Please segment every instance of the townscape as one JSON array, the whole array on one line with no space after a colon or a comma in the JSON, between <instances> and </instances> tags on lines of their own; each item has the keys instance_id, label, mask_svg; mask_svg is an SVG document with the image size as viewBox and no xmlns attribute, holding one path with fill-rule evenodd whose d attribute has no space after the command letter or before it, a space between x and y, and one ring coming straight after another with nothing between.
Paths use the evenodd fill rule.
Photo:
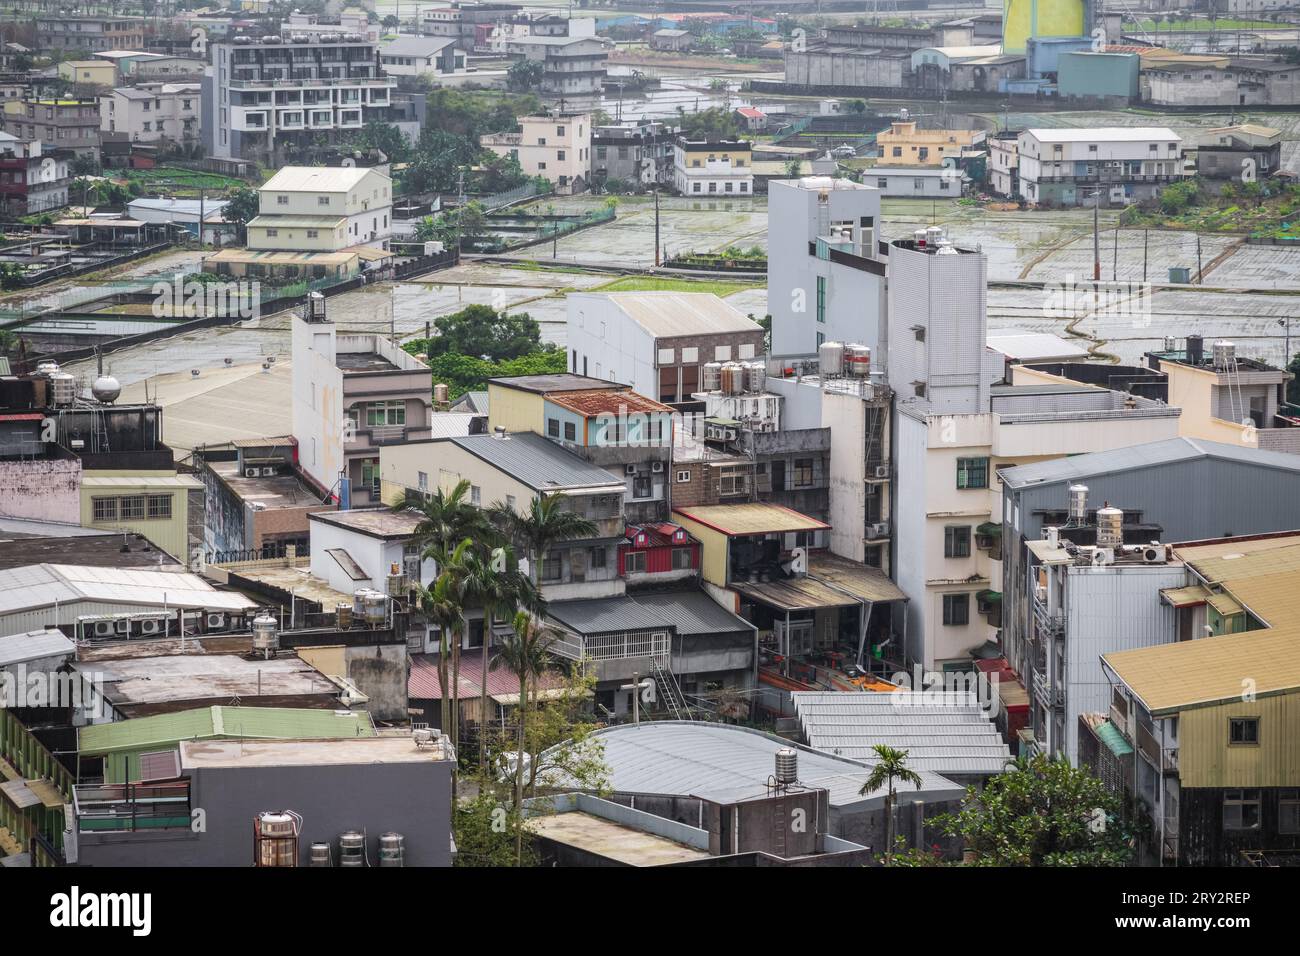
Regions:
<instances>
[{"instance_id":1,"label":"townscape","mask_svg":"<svg viewBox=\"0 0 1300 956\"><path fill-rule=\"evenodd\" d=\"M821 869L1076 867L1273 869L1300 861L1300 337L1300 6L1292 0L899 0L886 4L715 0L397 3L387 0L0 0L0 869L717 867ZM55 925L77 925L77 892L53 904Z\"/></svg>"}]
</instances>

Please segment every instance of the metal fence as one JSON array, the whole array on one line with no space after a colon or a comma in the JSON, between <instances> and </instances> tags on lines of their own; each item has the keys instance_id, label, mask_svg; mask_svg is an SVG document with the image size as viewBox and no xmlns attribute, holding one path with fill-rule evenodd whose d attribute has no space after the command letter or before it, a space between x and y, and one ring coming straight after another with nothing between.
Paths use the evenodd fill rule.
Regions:
<instances>
[{"instance_id":1,"label":"metal fence","mask_svg":"<svg viewBox=\"0 0 1300 956\"><path fill-rule=\"evenodd\" d=\"M534 181L530 180L520 186L502 192L480 196L475 200L489 212L541 195L547 194L549 190L544 189Z\"/></svg>"}]
</instances>

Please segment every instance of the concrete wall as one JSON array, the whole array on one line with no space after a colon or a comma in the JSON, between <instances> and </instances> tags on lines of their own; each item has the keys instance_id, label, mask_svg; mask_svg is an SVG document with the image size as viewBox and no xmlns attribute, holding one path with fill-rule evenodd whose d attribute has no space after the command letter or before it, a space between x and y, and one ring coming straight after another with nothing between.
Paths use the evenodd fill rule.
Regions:
<instances>
[{"instance_id":1,"label":"concrete wall","mask_svg":"<svg viewBox=\"0 0 1300 956\"><path fill-rule=\"evenodd\" d=\"M294 767L206 768L192 771L192 806L206 811L206 832L104 833L80 834L80 864L105 867L144 866L154 867L193 866L248 867L252 862L252 823L260 811L291 809L304 817L299 864L308 865L312 841L330 841L337 847L338 834L351 829L367 831L372 866L377 864L377 838L390 830L404 835L408 866L435 867L450 866L450 762L430 759L413 762Z\"/></svg>"},{"instance_id":2,"label":"concrete wall","mask_svg":"<svg viewBox=\"0 0 1300 956\"><path fill-rule=\"evenodd\" d=\"M0 461L0 515L71 524L81 524L80 496L79 491L82 474L81 462L73 457L47 460L12 460Z\"/></svg>"},{"instance_id":3,"label":"concrete wall","mask_svg":"<svg viewBox=\"0 0 1300 956\"><path fill-rule=\"evenodd\" d=\"M310 324L295 316L292 321L292 359L293 363L292 420L293 433L298 442L300 464L303 470L323 488L329 489L335 486L344 461L343 373L335 364L335 329L331 323Z\"/></svg>"}]
</instances>

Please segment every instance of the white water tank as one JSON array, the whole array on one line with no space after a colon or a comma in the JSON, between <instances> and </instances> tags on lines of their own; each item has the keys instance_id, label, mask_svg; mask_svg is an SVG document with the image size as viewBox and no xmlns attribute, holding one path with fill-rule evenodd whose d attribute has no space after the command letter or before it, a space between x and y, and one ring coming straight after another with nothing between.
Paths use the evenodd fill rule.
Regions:
<instances>
[{"instance_id":1,"label":"white water tank","mask_svg":"<svg viewBox=\"0 0 1300 956\"><path fill-rule=\"evenodd\" d=\"M721 377L722 363L717 361L712 361L704 364L702 373L701 386L703 392L714 392L721 390Z\"/></svg>"},{"instance_id":2,"label":"white water tank","mask_svg":"<svg viewBox=\"0 0 1300 956\"><path fill-rule=\"evenodd\" d=\"M870 374L871 364L871 351L869 347L861 344L847 344L844 349L844 374L851 377L867 378Z\"/></svg>"},{"instance_id":3,"label":"white water tank","mask_svg":"<svg viewBox=\"0 0 1300 956\"><path fill-rule=\"evenodd\" d=\"M844 371L843 367L845 348L842 343L833 341L821 343L818 349L819 370L822 377L836 377L842 375Z\"/></svg>"},{"instance_id":4,"label":"white water tank","mask_svg":"<svg viewBox=\"0 0 1300 956\"><path fill-rule=\"evenodd\" d=\"M1123 518L1123 510L1107 506L1097 510L1097 527L1096 546L1101 549L1115 549L1121 547L1123 540L1122 530Z\"/></svg>"}]
</instances>

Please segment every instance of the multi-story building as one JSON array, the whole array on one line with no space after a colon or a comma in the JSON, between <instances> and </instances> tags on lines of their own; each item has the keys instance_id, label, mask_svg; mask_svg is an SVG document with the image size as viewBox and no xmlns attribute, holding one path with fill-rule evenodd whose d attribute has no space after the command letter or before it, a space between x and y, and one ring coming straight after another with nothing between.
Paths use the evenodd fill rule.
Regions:
<instances>
[{"instance_id":1,"label":"multi-story building","mask_svg":"<svg viewBox=\"0 0 1300 956\"><path fill-rule=\"evenodd\" d=\"M321 491L339 502L342 509L381 501L380 452L384 446L429 438L432 407L428 367L381 335L352 333L340 335L324 313L323 300L317 300L307 318L293 317L293 434L299 446L299 468Z\"/></svg>"},{"instance_id":2,"label":"multi-story building","mask_svg":"<svg viewBox=\"0 0 1300 956\"><path fill-rule=\"evenodd\" d=\"M270 166L280 165L289 150L317 145L323 138L330 143L361 129L366 123L387 118L394 81L383 76L377 44L358 34L323 33L316 36L291 34L289 39L240 37L211 44L212 62L203 83L203 137L209 157L256 160Z\"/></svg>"},{"instance_id":3,"label":"multi-story building","mask_svg":"<svg viewBox=\"0 0 1300 956\"><path fill-rule=\"evenodd\" d=\"M1204 630L1168 644L1104 654L1102 664L1112 692L1106 716L1126 752L1118 761L1118 790L1134 797L1152 825L1139 847L1145 863L1196 866L1278 865L1274 858L1294 860L1300 850L1300 769L1294 746L1300 688L1300 652L1294 616L1299 546L1290 535L1208 543L1179 549L1189 575L1185 586L1163 590L1161 598L1181 615L1200 615Z\"/></svg>"},{"instance_id":4,"label":"multi-story building","mask_svg":"<svg viewBox=\"0 0 1300 956\"><path fill-rule=\"evenodd\" d=\"M406 76L413 77L443 75L465 70L467 54L457 46L455 39L440 37L399 36L380 45L380 62L385 74L392 76Z\"/></svg>"},{"instance_id":5,"label":"multi-story building","mask_svg":"<svg viewBox=\"0 0 1300 956\"><path fill-rule=\"evenodd\" d=\"M57 68L59 77L76 86L85 87L112 87L119 79L116 66L111 62L101 59L91 60L70 60L59 63Z\"/></svg>"},{"instance_id":6,"label":"multi-story building","mask_svg":"<svg viewBox=\"0 0 1300 956\"><path fill-rule=\"evenodd\" d=\"M1217 57L1211 62L1187 62L1178 60L1144 66L1142 73L1142 91L1147 102L1157 106L1193 107L1242 107L1293 104L1300 100L1300 70L1284 59L1269 57Z\"/></svg>"},{"instance_id":7,"label":"multi-story building","mask_svg":"<svg viewBox=\"0 0 1300 956\"><path fill-rule=\"evenodd\" d=\"M294 11L281 24L281 36L287 40L303 36L318 39L326 35L359 35L369 42L378 42L382 32L381 23L371 22L364 10L348 9L334 16L330 16Z\"/></svg>"},{"instance_id":8,"label":"multi-story building","mask_svg":"<svg viewBox=\"0 0 1300 956\"><path fill-rule=\"evenodd\" d=\"M143 17L106 17L58 15L36 19L36 33L38 46L43 49L91 51L102 51L144 48L147 36L153 32Z\"/></svg>"},{"instance_id":9,"label":"multi-story building","mask_svg":"<svg viewBox=\"0 0 1300 956\"><path fill-rule=\"evenodd\" d=\"M1182 180L1186 174L1181 153L1182 138L1166 127L1105 127L1072 129L1026 129L1019 135L1019 197L1027 202L1052 206L1090 205L1096 196L1105 204L1127 204L1155 197L1165 185Z\"/></svg>"},{"instance_id":10,"label":"multi-story building","mask_svg":"<svg viewBox=\"0 0 1300 956\"><path fill-rule=\"evenodd\" d=\"M611 41L592 35L560 36L507 36L502 43L504 52L515 58L542 63L542 77L534 92L540 97L545 107L563 111L594 110L600 103Z\"/></svg>"},{"instance_id":11,"label":"multi-story building","mask_svg":"<svg viewBox=\"0 0 1300 956\"><path fill-rule=\"evenodd\" d=\"M100 97L99 119L101 132L125 133L132 142L146 143L164 141L180 144L190 144L198 141L200 133L200 84L145 83L132 87L119 87Z\"/></svg>"},{"instance_id":12,"label":"multi-story building","mask_svg":"<svg viewBox=\"0 0 1300 956\"><path fill-rule=\"evenodd\" d=\"M582 192L587 188L591 175L591 115L586 113L556 112L548 114L519 117L520 132L486 134L480 137L480 145L502 156L514 157L526 175L544 177L555 186L557 192L563 194Z\"/></svg>"},{"instance_id":13,"label":"multi-story building","mask_svg":"<svg viewBox=\"0 0 1300 956\"><path fill-rule=\"evenodd\" d=\"M625 293L573 293L568 298L568 340L571 372L627 384L640 393L669 404L691 401L691 395L702 388L701 372L707 363L751 360L763 354L763 332L760 326L721 299L708 293L658 292L633 292Z\"/></svg>"},{"instance_id":14,"label":"multi-story building","mask_svg":"<svg viewBox=\"0 0 1300 956\"><path fill-rule=\"evenodd\" d=\"M0 113L0 129L20 139L39 142L48 150L66 149L78 156L96 156L98 152L100 123L98 99L92 98L67 97L54 98L31 93L23 97L6 100Z\"/></svg>"},{"instance_id":15,"label":"multi-story building","mask_svg":"<svg viewBox=\"0 0 1300 956\"><path fill-rule=\"evenodd\" d=\"M454 2L444 7L425 8L421 12L420 26L422 34L427 36L453 38L459 48L467 53L489 49L491 42L499 27L521 12L523 8L520 4L489 2Z\"/></svg>"},{"instance_id":16,"label":"multi-story building","mask_svg":"<svg viewBox=\"0 0 1300 956\"><path fill-rule=\"evenodd\" d=\"M1206 130L1197 137L1194 156L1198 175L1213 179L1227 179L1242 182L1256 181L1271 176L1281 168L1282 133L1274 128L1252 123Z\"/></svg>"},{"instance_id":17,"label":"multi-story building","mask_svg":"<svg viewBox=\"0 0 1300 956\"><path fill-rule=\"evenodd\" d=\"M69 160L72 154L68 150L44 149L40 142L25 142L6 132L0 132L0 208L7 217L15 218L59 208L68 204L68 190L72 180L69 174Z\"/></svg>"},{"instance_id":18,"label":"multi-story building","mask_svg":"<svg viewBox=\"0 0 1300 956\"><path fill-rule=\"evenodd\" d=\"M983 142L985 135L983 131L969 130L918 129L915 121L892 122L890 129L877 134L876 141L882 166L941 166L945 159L960 157L963 150L969 149Z\"/></svg>"},{"instance_id":19,"label":"multi-story building","mask_svg":"<svg viewBox=\"0 0 1300 956\"><path fill-rule=\"evenodd\" d=\"M993 134L986 140L989 150L988 173L988 184L991 191L997 195L1011 199L1019 199L1019 131L1003 130Z\"/></svg>"},{"instance_id":20,"label":"multi-story building","mask_svg":"<svg viewBox=\"0 0 1300 956\"><path fill-rule=\"evenodd\" d=\"M864 175L865 181L880 190L885 198L907 198L958 199L963 195L968 178L961 170L955 167L892 167L880 165L867 170Z\"/></svg>"},{"instance_id":21,"label":"multi-story building","mask_svg":"<svg viewBox=\"0 0 1300 956\"><path fill-rule=\"evenodd\" d=\"M880 191L872 187L829 177L808 177L771 183L769 190L769 220L782 226L770 231L768 243L768 310L771 314L771 351L775 356L813 356L822 342L861 343L878 352L885 341L885 259L880 251Z\"/></svg>"},{"instance_id":22,"label":"multi-story building","mask_svg":"<svg viewBox=\"0 0 1300 956\"><path fill-rule=\"evenodd\" d=\"M330 252L362 245L386 250L391 233L392 184L388 176L376 168L348 167L309 167L291 166L283 168L259 189L259 213L247 226L249 250L284 250L310 252Z\"/></svg>"},{"instance_id":23,"label":"multi-story building","mask_svg":"<svg viewBox=\"0 0 1300 956\"><path fill-rule=\"evenodd\" d=\"M751 144L747 141L695 141L679 138L674 146L673 188L681 195L697 198L749 197L753 190L753 173L751 157Z\"/></svg>"},{"instance_id":24,"label":"multi-story building","mask_svg":"<svg viewBox=\"0 0 1300 956\"><path fill-rule=\"evenodd\" d=\"M642 120L636 122L597 127L593 130L591 145L593 151L591 168L593 185L620 182L637 189L655 186L669 186L672 180L674 145L677 134L675 129L660 121Z\"/></svg>"},{"instance_id":25,"label":"multi-story building","mask_svg":"<svg viewBox=\"0 0 1300 956\"><path fill-rule=\"evenodd\" d=\"M571 374L495 378L488 382L489 432L499 427L511 431L528 430L547 438L590 462L625 478L624 513L628 522L636 524L667 520L669 469L673 445L673 409L622 385Z\"/></svg>"}]
</instances>

